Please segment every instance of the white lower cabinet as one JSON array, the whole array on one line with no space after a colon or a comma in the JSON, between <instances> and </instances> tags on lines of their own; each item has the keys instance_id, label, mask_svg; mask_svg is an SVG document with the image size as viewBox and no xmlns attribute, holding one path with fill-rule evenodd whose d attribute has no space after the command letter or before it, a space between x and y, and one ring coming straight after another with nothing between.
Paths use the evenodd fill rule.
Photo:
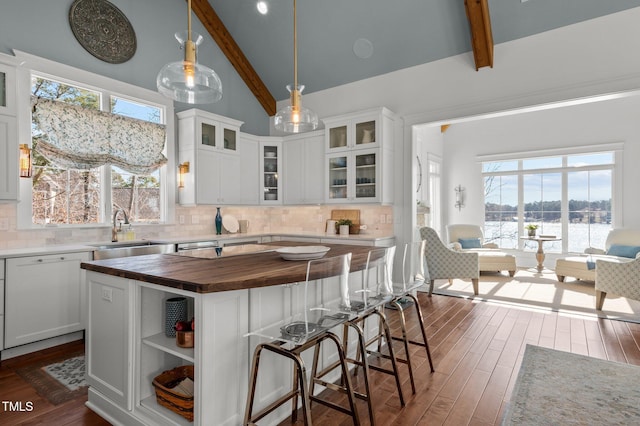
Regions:
<instances>
[{"instance_id":1,"label":"white lower cabinet","mask_svg":"<svg viewBox=\"0 0 640 426\"><path fill-rule=\"evenodd\" d=\"M4 259L0 259L0 351L4 349L4 296L5 292L4 275L4 269L5 263Z\"/></svg>"},{"instance_id":2,"label":"white lower cabinet","mask_svg":"<svg viewBox=\"0 0 640 426\"><path fill-rule=\"evenodd\" d=\"M85 329L85 285L84 281L85 271L80 268L81 262L90 260L90 253L62 253L53 255L10 258L6 260L5 325L4 348L9 348Z\"/></svg>"},{"instance_id":3,"label":"white lower cabinet","mask_svg":"<svg viewBox=\"0 0 640 426\"><path fill-rule=\"evenodd\" d=\"M130 425L236 425L242 424L248 377L248 342L242 336L247 333L248 313L248 290L200 294L92 272L88 272L89 292L89 311L87 376L90 387L89 391L88 406L104 417L118 423ZM157 403L152 381L158 374L182 365L194 365L194 423ZM195 317L195 348L179 348L174 337L166 337L164 332L165 314L164 307L166 298L184 296L188 302L188 318Z\"/></svg>"}]
</instances>

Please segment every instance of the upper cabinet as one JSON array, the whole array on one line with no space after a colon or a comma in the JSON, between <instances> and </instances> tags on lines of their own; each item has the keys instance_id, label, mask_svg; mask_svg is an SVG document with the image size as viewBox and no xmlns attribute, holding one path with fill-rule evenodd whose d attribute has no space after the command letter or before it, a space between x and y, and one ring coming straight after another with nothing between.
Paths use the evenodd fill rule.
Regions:
<instances>
[{"instance_id":1,"label":"upper cabinet","mask_svg":"<svg viewBox=\"0 0 640 426\"><path fill-rule=\"evenodd\" d=\"M324 202L324 165L322 160L325 155L325 142L323 130L287 137L283 143L283 185L284 193L283 200L285 204L320 204Z\"/></svg>"},{"instance_id":2,"label":"upper cabinet","mask_svg":"<svg viewBox=\"0 0 640 426\"><path fill-rule=\"evenodd\" d=\"M370 110L324 119L326 156L325 163L325 180L326 184L325 199L326 203L389 203L393 201L392 193L393 179L393 140L395 128L395 118L393 113L384 107Z\"/></svg>"},{"instance_id":3,"label":"upper cabinet","mask_svg":"<svg viewBox=\"0 0 640 426\"><path fill-rule=\"evenodd\" d=\"M281 138L272 137L261 138L260 147L260 166L259 170L261 175L260 204L282 204L282 143Z\"/></svg>"},{"instance_id":4,"label":"upper cabinet","mask_svg":"<svg viewBox=\"0 0 640 426\"><path fill-rule=\"evenodd\" d=\"M337 152L348 151L354 149L367 149L380 147L384 136L385 124L385 120L392 119L392 113L388 110L384 108L378 108L361 112L323 119L326 131L325 134L327 152Z\"/></svg>"},{"instance_id":5,"label":"upper cabinet","mask_svg":"<svg viewBox=\"0 0 640 426\"><path fill-rule=\"evenodd\" d=\"M0 63L0 200L9 201L14 201L18 199L18 180L19 144L17 130L15 87L15 68L4 64Z\"/></svg>"},{"instance_id":6,"label":"upper cabinet","mask_svg":"<svg viewBox=\"0 0 640 426\"><path fill-rule=\"evenodd\" d=\"M223 205L227 204L242 204L242 181L244 177L242 172L239 143L240 143L239 130L242 122L207 112L195 109L192 109L178 113L178 126L179 148L178 152L179 164L189 163L189 170L184 177L184 187L180 188L180 203L184 205L203 204Z\"/></svg>"}]
</instances>

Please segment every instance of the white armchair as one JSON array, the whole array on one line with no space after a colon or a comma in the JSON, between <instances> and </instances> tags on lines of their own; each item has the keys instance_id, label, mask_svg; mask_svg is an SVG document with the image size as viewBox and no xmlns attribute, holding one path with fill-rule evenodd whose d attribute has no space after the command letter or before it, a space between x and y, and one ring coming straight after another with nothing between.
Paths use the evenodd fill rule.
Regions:
<instances>
[{"instance_id":1,"label":"white armchair","mask_svg":"<svg viewBox=\"0 0 640 426\"><path fill-rule=\"evenodd\" d=\"M479 271L507 271L512 278L515 274L516 270L516 263L515 256L504 252L500 250L497 244L493 243L485 243L482 229L479 225L463 224L453 224L447 226L447 230L449 245L456 250L472 252L477 252L479 256ZM476 247L467 249L461 244L461 240L470 242L477 241Z\"/></svg>"},{"instance_id":2,"label":"white armchair","mask_svg":"<svg viewBox=\"0 0 640 426\"><path fill-rule=\"evenodd\" d=\"M434 229L428 227L424 227L420 229L421 238L425 241L425 254L427 269L427 273L430 281L429 294L431 296L436 279L447 279L450 281L455 278L462 279L471 279L473 286L474 295L478 295L479 289L479 272L478 253L474 252L461 252L449 249L441 240Z\"/></svg>"},{"instance_id":3,"label":"white armchair","mask_svg":"<svg viewBox=\"0 0 640 426\"><path fill-rule=\"evenodd\" d=\"M619 263L601 259L596 259L596 270L597 272L595 281L596 299L596 310L602 310L606 295L609 293L635 300L640 300L640 256L630 261Z\"/></svg>"}]
</instances>

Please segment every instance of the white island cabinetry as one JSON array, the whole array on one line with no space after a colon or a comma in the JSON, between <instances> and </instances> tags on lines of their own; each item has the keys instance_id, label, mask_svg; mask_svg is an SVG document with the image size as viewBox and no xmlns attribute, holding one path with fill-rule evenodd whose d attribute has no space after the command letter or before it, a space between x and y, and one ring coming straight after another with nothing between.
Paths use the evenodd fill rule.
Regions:
<instances>
[{"instance_id":1,"label":"white island cabinetry","mask_svg":"<svg viewBox=\"0 0 640 426\"><path fill-rule=\"evenodd\" d=\"M89 271L87 275L89 286L89 315L87 345L87 376L90 387L88 401L89 407L104 417L128 425L234 425L241 424L246 394L248 355L248 342L241 336L247 332L248 318L248 290L243 290L202 294L111 276ZM193 365L195 373L194 406L194 423L157 403L152 383L155 376L182 365ZM174 337L166 337L164 331L164 304L166 299L183 296L188 300L189 316L195 319L195 348L179 348Z\"/></svg>"}]
</instances>

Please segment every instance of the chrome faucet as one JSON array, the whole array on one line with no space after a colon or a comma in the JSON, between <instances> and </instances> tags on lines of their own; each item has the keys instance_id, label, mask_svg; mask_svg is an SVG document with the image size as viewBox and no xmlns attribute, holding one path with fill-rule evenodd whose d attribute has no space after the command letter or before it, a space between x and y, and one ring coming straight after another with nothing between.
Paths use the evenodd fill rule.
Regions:
<instances>
[{"instance_id":1,"label":"chrome faucet","mask_svg":"<svg viewBox=\"0 0 640 426\"><path fill-rule=\"evenodd\" d=\"M119 212L122 212L124 216L124 222L125 224L129 224L129 220L127 215L125 211L122 209L118 209L114 212L113 219L112 238L112 242L116 242L118 241L117 234L117 228L116 223L117 217Z\"/></svg>"}]
</instances>

